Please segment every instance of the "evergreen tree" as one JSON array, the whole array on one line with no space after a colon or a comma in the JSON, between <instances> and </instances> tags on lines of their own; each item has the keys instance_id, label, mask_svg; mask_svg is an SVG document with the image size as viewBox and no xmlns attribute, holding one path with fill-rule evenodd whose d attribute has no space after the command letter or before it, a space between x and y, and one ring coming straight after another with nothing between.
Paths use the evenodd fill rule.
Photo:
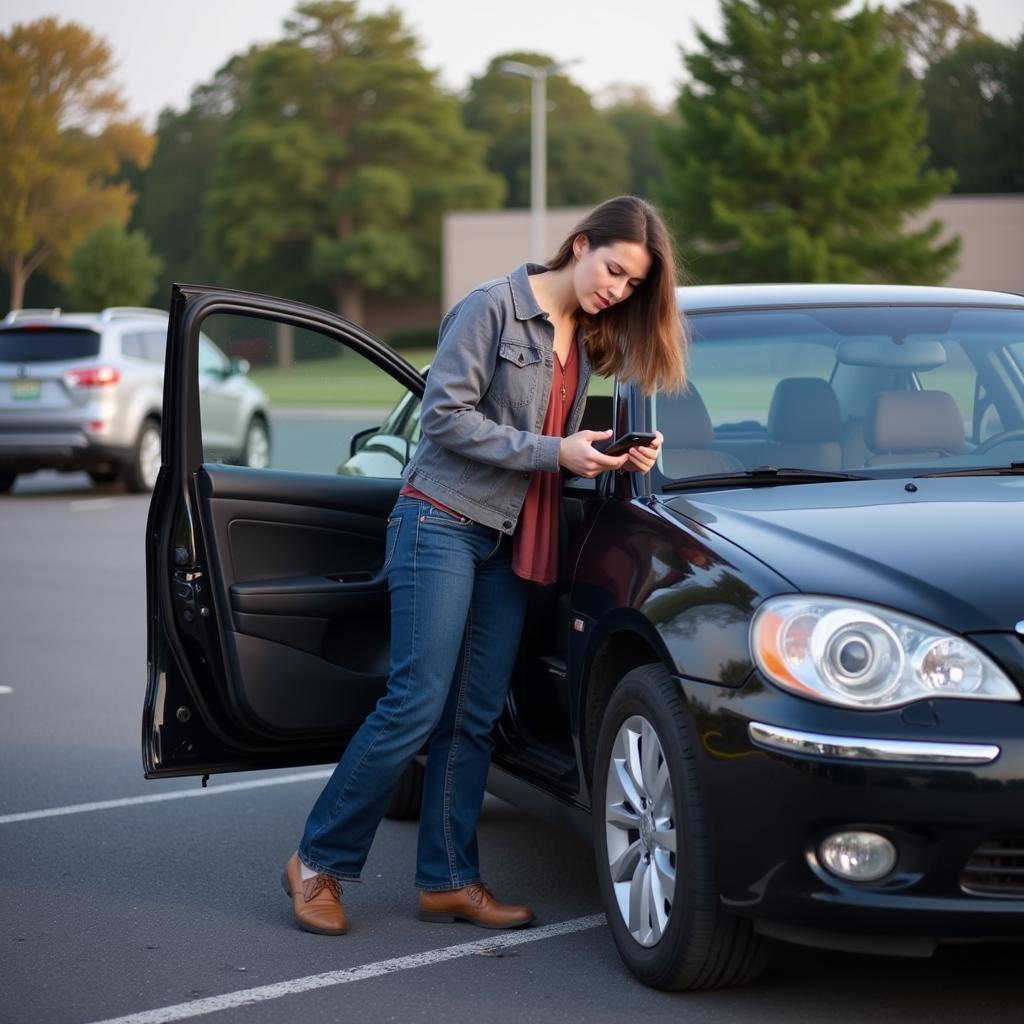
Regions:
<instances>
[{"instance_id":1,"label":"evergreen tree","mask_svg":"<svg viewBox=\"0 0 1024 1024\"><path fill-rule=\"evenodd\" d=\"M934 220L921 230L907 230L904 220L950 188L953 174L921 170L927 158L924 114L919 110L917 86L904 80L902 50L881 41L883 11L864 8L843 19L839 13L847 0L722 0L724 39L698 34L704 50L684 58L692 79L676 102L683 125L661 139L669 164L668 183L661 197L695 279L708 282L793 281L940 282L952 267L960 239L939 243L942 223Z\"/></svg>"}]
</instances>

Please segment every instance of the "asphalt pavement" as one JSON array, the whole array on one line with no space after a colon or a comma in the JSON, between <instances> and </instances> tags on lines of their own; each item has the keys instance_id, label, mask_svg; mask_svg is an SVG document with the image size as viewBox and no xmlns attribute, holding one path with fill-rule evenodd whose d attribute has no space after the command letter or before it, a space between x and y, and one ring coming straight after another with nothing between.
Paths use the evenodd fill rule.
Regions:
<instances>
[{"instance_id":1,"label":"asphalt pavement","mask_svg":"<svg viewBox=\"0 0 1024 1024\"><path fill-rule=\"evenodd\" d=\"M278 879L328 767L214 777L205 792L196 780L145 781L140 767L140 715L145 682L145 599L142 539L148 500L113 488L95 489L84 475L36 474L0 500L0 1016L2 1024L71 1024L208 1020L232 1024L293 1021L382 1022L613 1022L680 1019L689 1022L960 1021L968 1014L985 1022L1021 1020L1018 946L944 948L932 960L894 960L781 946L774 965L759 983L743 990L669 995L641 987L622 967L603 921L591 851L572 836L489 797L479 831L486 875L500 897L531 902L539 916L535 928L513 934L418 922L413 878L415 823L383 823L361 883L345 887L351 933L342 937L313 936L295 929Z\"/></svg>"}]
</instances>

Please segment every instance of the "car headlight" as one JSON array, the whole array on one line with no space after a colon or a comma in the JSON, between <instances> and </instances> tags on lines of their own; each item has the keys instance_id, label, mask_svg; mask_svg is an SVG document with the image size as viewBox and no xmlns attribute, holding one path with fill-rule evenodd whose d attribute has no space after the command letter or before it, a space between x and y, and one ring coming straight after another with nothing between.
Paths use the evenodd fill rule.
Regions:
<instances>
[{"instance_id":1,"label":"car headlight","mask_svg":"<svg viewBox=\"0 0 1024 1024\"><path fill-rule=\"evenodd\" d=\"M755 663L773 682L799 695L845 706L876 709L888 708L931 697L949 697L1020 701L1020 692L992 660L968 640L920 620L876 606L832 598L792 595L767 599L756 612L751 625L750 642Z\"/></svg>"}]
</instances>

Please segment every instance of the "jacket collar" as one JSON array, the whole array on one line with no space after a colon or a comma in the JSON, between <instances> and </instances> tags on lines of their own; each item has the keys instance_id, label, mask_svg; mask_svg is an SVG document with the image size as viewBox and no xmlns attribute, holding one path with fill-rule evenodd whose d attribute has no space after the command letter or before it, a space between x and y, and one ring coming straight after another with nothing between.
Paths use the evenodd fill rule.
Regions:
<instances>
[{"instance_id":1,"label":"jacket collar","mask_svg":"<svg viewBox=\"0 0 1024 1024\"><path fill-rule=\"evenodd\" d=\"M529 275L540 273L546 270L545 266L538 264L526 262L521 264L508 274L515 316L519 320L527 320L539 316L547 317L547 313L538 304L528 280Z\"/></svg>"}]
</instances>

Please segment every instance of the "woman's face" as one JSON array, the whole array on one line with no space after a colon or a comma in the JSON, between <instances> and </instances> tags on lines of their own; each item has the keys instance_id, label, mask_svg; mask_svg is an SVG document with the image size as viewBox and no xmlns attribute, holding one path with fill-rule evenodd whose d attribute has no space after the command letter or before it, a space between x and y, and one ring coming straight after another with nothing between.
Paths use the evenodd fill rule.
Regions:
<instances>
[{"instance_id":1,"label":"woman's face","mask_svg":"<svg viewBox=\"0 0 1024 1024\"><path fill-rule=\"evenodd\" d=\"M641 243L622 241L592 248L584 235L579 235L574 242L573 249L577 259L573 272L573 281L578 303L587 314L596 314L628 298L643 281L650 269L652 260L648 249Z\"/></svg>"}]
</instances>

